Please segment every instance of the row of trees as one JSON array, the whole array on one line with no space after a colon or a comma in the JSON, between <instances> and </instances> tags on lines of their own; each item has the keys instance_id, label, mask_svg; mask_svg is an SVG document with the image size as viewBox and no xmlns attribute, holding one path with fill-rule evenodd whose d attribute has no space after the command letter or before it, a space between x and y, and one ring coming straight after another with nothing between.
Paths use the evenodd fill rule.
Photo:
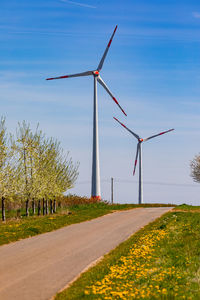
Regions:
<instances>
[{"instance_id":1,"label":"row of trees","mask_svg":"<svg viewBox=\"0 0 200 300\"><path fill-rule=\"evenodd\" d=\"M3 116L0 121L0 194L2 201L2 219L5 220L5 200L9 198L9 201L20 201L25 202L26 212L27 217L29 214L29 209L30 201L32 201L33 213L35 212L35 202L37 199L38 207L38 214L41 214L41 200L46 202L46 207L48 207L48 200L51 199L51 207L52 205L52 201L55 197L63 195L67 190L73 187L78 175L78 163L74 164L69 156L69 153L65 154L58 141L53 138L47 138L40 129L38 125L34 133L31 129L29 124L25 122L19 123L16 132L16 136L6 134L5 119ZM54 202L54 211L55 209L55 200Z\"/></svg>"}]
</instances>

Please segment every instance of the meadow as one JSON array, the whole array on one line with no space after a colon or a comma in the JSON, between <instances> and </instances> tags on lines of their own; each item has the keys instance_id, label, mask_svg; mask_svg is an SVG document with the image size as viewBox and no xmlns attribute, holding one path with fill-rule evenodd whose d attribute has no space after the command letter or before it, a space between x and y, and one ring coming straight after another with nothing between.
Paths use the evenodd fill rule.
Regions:
<instances>
[{"instance_id":1,"label":"meadow","mask_svg":"<svg viewBox=\"0 0 200 300\"><path fill-rule=\"evenodd\" d=\"M200 255L200 207L195 207L184 205L176 207L173 211L166 214L152 223L146 226L135 234L128 240L120 245L114 250L104 257L102 261L85 273L67 289L56 296L55 300L74 299L159 299L200 299L200 263L199 259Z\"/></svg>"}]
</instances>

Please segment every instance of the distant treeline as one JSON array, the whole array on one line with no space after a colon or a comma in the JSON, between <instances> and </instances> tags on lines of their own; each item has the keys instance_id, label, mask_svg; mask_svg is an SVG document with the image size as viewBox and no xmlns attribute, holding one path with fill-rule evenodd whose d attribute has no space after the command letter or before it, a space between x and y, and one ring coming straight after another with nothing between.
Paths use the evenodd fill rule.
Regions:
<instances>
[{"instance_id":1,"label":"distant treeline","mask_svg":"<svg viewBox=\"0 0 200 300\"><path fill-rule=\"evenodd\" d=\"M29 211L30 201L32 204L33 215L36 211L35 207L37 202L37 212L39 216L43 207L48 214L49 204L50 201L50 209L52 213L56 211L56 199L63 196L63 195L68 189L72 188L78 176L78 163L74 164L69 156L69 153L65 154L58 141L53 138L47 138L40 129L38 125L34 133L31 129L29 124L24 121L18 124L15 135L8 135L6 131L5 118L1 116L0 125L0 191L2 215L2 219L5 220L5 206L25 206L25 212L26 216L29 216Z\"/></svg>"}]
</instances>

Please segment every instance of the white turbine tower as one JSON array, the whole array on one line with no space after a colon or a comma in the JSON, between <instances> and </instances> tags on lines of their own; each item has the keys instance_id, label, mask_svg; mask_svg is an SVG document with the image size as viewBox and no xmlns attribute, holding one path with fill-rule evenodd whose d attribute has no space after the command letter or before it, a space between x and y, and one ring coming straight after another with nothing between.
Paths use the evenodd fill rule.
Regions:
<instances>
[{"instance_id":1,"label":"white turbine tower","mask_svg":"<svg viewBox=\"0 0 200 300\"><path fill-rule=\"evenodd\" d=\"M170 129L168 130L154 135L143 139L144 138L141 138L135 133L128 128L116 118L114 117L115 120L119 123L133 135L138 141L136 153L135 163L134 165L133 176L135 173L137 164L138 156L139 154L139 188L138 203L141 204L143 203L143 188L142 171L142 143L151 139L169 132L174 130L175 129Z\"/></svg>"},{"instance_id":2,"label":"white turbine tower","mask_svg":"<svg viewBox=\"0 0 200 300\"><path fill-rule=\"evenodd\" d=\"M118 106L125 115L127 115L126 114L120 105L100 76L100 72L102 68L107 54L113 38L117 28L117 26L116 26L107 46L98 66L97 69L80 73L69 75L59 76L61 77L47 78L46 80L62 79L67 78L73 77L88 76L92 75L94 78L94 99L93 120L93 146L92 167L92 183L91 196L97 200L101 200L100 183L100 178L99 157L99 148L98 127L98 116L97 95L97 80L99 84L100 83L107 92Z\"/></svg>"}]
</instances>

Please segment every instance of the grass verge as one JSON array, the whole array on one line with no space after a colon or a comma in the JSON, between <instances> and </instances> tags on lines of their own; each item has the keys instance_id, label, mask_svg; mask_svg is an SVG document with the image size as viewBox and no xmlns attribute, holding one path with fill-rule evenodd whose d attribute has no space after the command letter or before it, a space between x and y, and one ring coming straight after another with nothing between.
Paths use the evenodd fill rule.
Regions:
<instances>
[{"instance_id":1,"label":"grass verge","mask_svg":"<svg viewBox=\"0 0 200 300\"><path fill-rule=\"evenodd\" d=\"M0 221L0 245L6 244L15 241L46 232L49 232L71 224L79 223L84 221L93 219L109 213L113 211L120 210L129 209L138 207L163 206L158 204L139 205L129 204L120 205L118 204L110 205L103 202L98 203L77 205L70 206L70 215L68 209L66 209L57 214L44 216L32 216L27 218L17 219L13 219L9 220L5 223Z\"/></svg>"},{"instance_id":2,"label":"grass verge","mask_svg":"<svg viewBox=\"0 0 200 300\"><path fill-rule=\"evenodd\" d=\"M200 213L200 208L196 208L196 212L190 207L181 207L182 211L172 211L154 222L146 226L135 234L128 240L106 255L100 263L85 273L67 289L61 293L57 294L55 300L78 299L155 299L200 299Z\"/></svg>"},{"instance_id":3,"label":"grass verge","mask_svg":"<svg viewBox=\"0 0 200 300\"><path fill-rule=\"evenodd\" d=\"M184 204L177 206L174 208L174 211L181 211L190 212L188 211L192 212L194 211L195 212L200 212L200 206L195 206Z\"/></svg>"}]
</instances>

